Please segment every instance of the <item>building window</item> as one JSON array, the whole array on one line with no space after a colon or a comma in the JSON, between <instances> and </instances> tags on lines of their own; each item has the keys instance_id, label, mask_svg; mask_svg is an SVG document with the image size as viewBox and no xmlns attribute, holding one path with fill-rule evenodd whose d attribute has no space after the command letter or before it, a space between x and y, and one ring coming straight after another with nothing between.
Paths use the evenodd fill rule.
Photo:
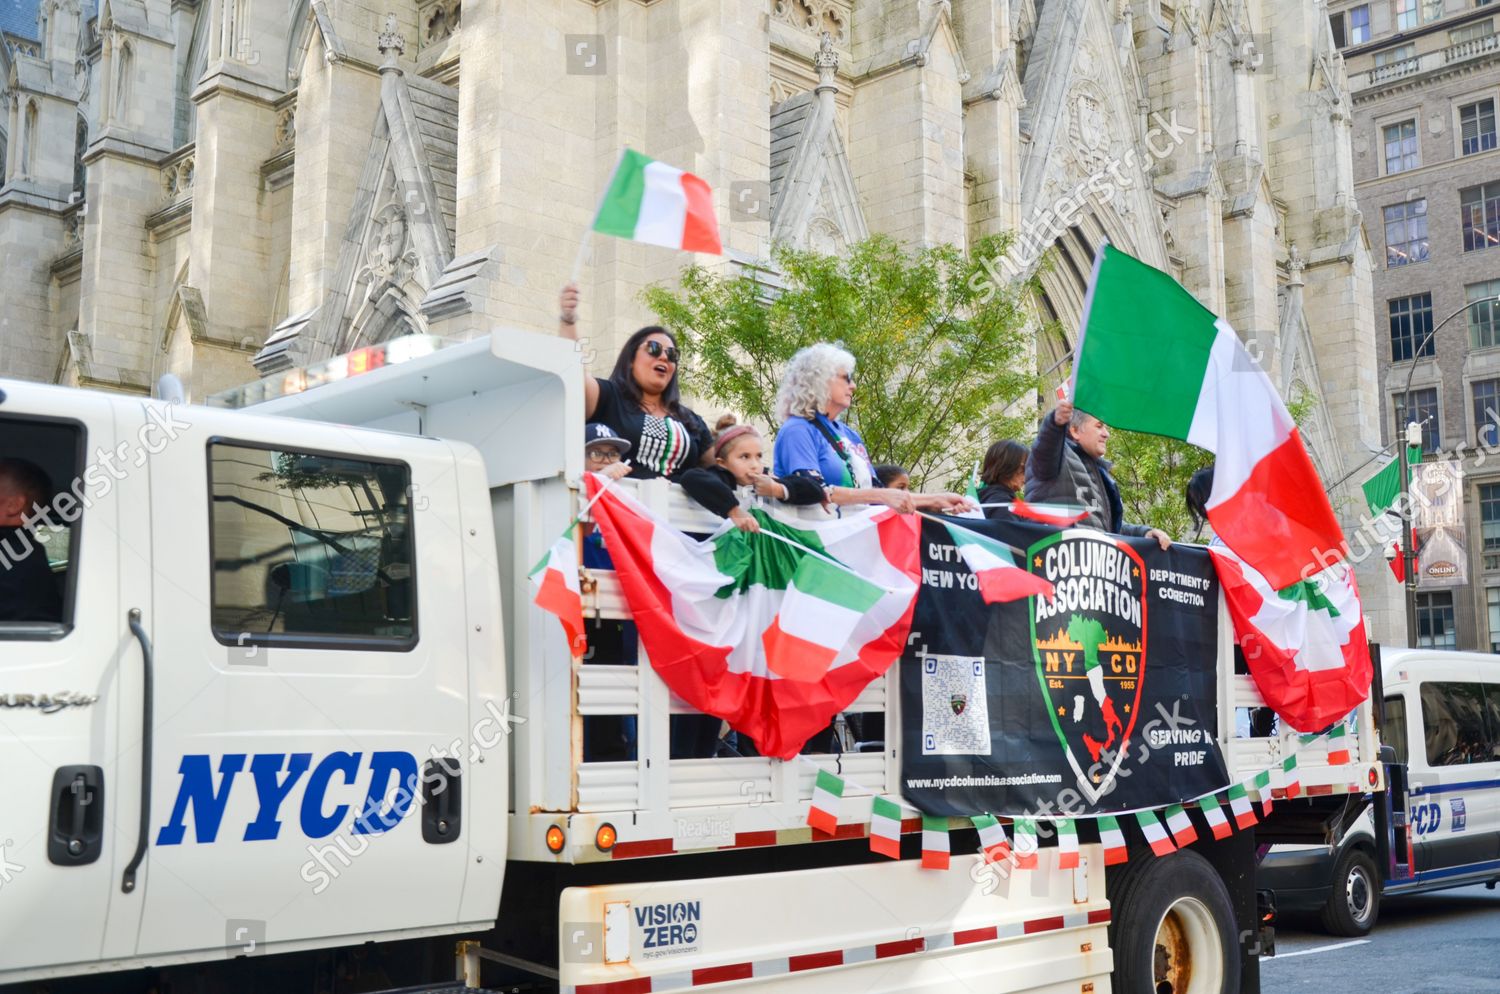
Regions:
<instances>
[{"instance_id":1,"label":"building window","mask_svg":"<svg viewBox=\"0 0 1500 994\"><path fill-rule=\"evenodd\" d=\"M1416 607L1418 632L1417 645L1421 648L1456 648L1453 599L1451 591L1416 593Z\"/></svg>"},{"instance_id":2,"label":"building window","mask_svg":"<svg viewBox=\"0 0 1500 994\"><path fill-rule=\"evenodd\" d=\"M1442 443L1439 427L1437 388L1410 390L1411 410L1411 419L1422 424L1422 448L1424 453L1436 452ZM1396 438L1404 437L1405 427L1408 422L1402 395L1398 394L1394 399L1394 407L1396 414Z\"/></svg>"},{"instance_id":3,"label":"building window","mask_svg":"<svg viewBox=\"0 0 1500 994\"><path fill-rule=\"evenodd\" d=\"M1408 361L1417 356L1434 356L1434 343L1429 334L1432 330L1432 314L1431 293L1425 293L1407 297L1391 299L1388 303L1392 358L1393 362Z\"/></svg>"},{"instance_id":4,"label":"building window","mask_svg":"<svg viewBox=\"0 0 1500 994\"><path fill-rule=\"evenodd\" d=\"M1368 5L1361 5L1350 9L1347 13L1348 38L1349 44L1356 45L1370 41L1370 13Z\"/></svg>"},{"instance_id":5,"label":"building window","mask_svg":"<svg viewBox=\"0 0 1500 994\"><path fill-rule=\"evenodd\" d=\"M1421 15L1422 23L1430 23L1442 17L1444 0L1421 0Z\"/></svg>"},{"instance_id":6,"label":"building window","mask_svg":"<svg viewBox=\"0 0 1500 994\"><path fill-rule=\"evenodd\" d=\"M1395 0L1395 18L1397 30L1402 31L1417 27L1417 0Z\"/></svg>"},{"instance_id":7,"label":"building window","mask_svg":"<svg viewBox=\"0 0 1500 994\"><path fill-rule=\"evenodd\" d=\"M1483 21L1475 22L1449 31L1449 45L1456 45L1482 38L1494 33L1493 20L1489 19Z\"/></svg>"},{"instance_id":8,"label":"building window","mask_svg":"<svg viewBox=\"0 0 1500 994\"><path fill-rule=\"evenodd\" d=\"M1473 305L1468 309L1468 319L1472 348L1482 348L1500 346L1500 301L1491 298L1500 297L1500 279L1466 285L1466 300Z\"/></svg>"},{"instance_id":9,"label":"building window","mask_svg":"<svg viewBox=\"0 0 1500 994\"><path fill-rule=\"evenodd\" d=\"M1415 169L1419 164L1416 124L1415 118L1383 127L1386 168L1387 175L1395 174Z\"/></svg>"},{"instance_id":10,"label":"building window","mask_svg":"<svg viewBox=\"0 0 1500 994\"><path fill-rule=\"evenodd\" d=\"M1500 243L1500 181L1461 190L1461 216L1465 252L1481 250Z\"/></svg>"},{"instance_id":11,"label":"building window","mask_svg":"<svg viewBox=\"0 0 1500 994\"><path fill-rule=\"evenodd\" d=\"M1500 587L1486 587L1486 594L1489 636L1492 653L1500 653Z\"/></svg>"},{"instance_id":12,"label":"building window","mask_svg":"<svg viewBox=\"0 0 1500 994\"><path fill-rule=\"evenodd\" d=\"M1500 484L1482 484L1478 487L1482 540L1483 551L1500 550ZM1491 630L1500 637L1500 625L1492 624Z\"/></svg>"},{"instance_id":13,"label":"building window","mask_svg":"<svg viewBox=\"0 0 1500 994\"><path fill-rule=\"evenodd\" d=\"M1477 444L1494 445L1500 444L1500 379L1475 380L1471 385Z\"/></svg>"},{"instance_id":14,"label":"building window","mask_svg":"<svg viewBox=\"0 0 1500 994\"><path fill-rule=\"evenodd\" d=\"M1384 208L1385 234L1387 254L1387 266L1391 267L1428 260L1427 201L1423 198Z\"/></svg>"},{"instance_id":15,"label":"building window","mask_svg":"<svg viewBox=\"0 0 1500 994\"><path fill-rule=\"evenodd\" d=\"M1377 69L1392 65L1406 60L1413 57L1415 53L1415 46L1412 42L1377 51L1374 56L1374 64Z\"/></svg>"},{"instance_id":16,"label":"building window","mask_svg":"<svg viewBox=\"0 0 1500 994\"><path fill-rule=\"evenodd\" d=\"M1485 99L1459 108L1462 140L1462 154L1466 156L1494 149L1496 145L1496 132L1495 107L1493 99Z\"/></svg>"}]
</instances>

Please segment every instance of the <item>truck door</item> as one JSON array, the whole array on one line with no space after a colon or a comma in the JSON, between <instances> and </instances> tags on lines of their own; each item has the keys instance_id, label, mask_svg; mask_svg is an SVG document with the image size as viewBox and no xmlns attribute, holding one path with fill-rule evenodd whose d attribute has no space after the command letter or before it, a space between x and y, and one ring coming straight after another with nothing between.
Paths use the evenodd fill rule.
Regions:
<instances>
[{"instance_id":1,"label":"truck door","mask_svg":"<svg viewBox=\"0 0 1500 994\"><path fill-rule=\"evenodd\" d=\"M83 391L7 382L0 386L0 513L10 515L18 491L24 495L31 527L21 529L0 518L0 834L0 983L99 958L108 919L133 920L137 910L120 886L122 866L137 843L136 791L139 780L139 741L121 734L125 698L140 700L143 659L126 612L148 608L146 556L137 554L132 516L145 508L146 472L135 463L141 441L131 425L115 421L133 406Z\"/></svg>"},{"instance_id":2,"label":"truck door","mask_svg":"<svg viewBox=\"0 0 1500 994\"><path fill-rule=\"evenodd\" d=\"M154 628L159 675L155 707L155 762L147 893L137 952L141 955L210 949L247 957L301 940L348 942L401 930L456 922L472 835L461 822L462 783L423 773L433 756L458 754L460 772L469 765L464 597L452 456L442 443L222 412L197 411L187 438L152 461Z\"/></svg>"},{"instance_id":3,"label":"truck door","mask_svg":"<svg viewBox=\"0 0 1500 994\"><path fill-rule=\"evenodd\" d=\"M1486 727L1484 688L1475 671L1473 679L1424 681L1420 685L1426 771L1414 774L1409 808L1416 841L1417 871L1445 876L1479 871L1482 864L1496 859L1496 825L1491 823L1488 813L1500 770Z\"/></svg>"}]
</instances>

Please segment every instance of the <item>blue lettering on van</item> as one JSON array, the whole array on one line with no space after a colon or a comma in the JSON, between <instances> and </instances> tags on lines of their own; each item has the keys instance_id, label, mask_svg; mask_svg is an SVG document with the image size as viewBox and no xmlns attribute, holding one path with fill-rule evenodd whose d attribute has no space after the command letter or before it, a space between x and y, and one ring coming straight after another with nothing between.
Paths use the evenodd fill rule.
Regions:
<instances>
[{"instance_id":1,"label":"blue lettering on van","mask_svg":"<svg viewBox=\"0 0 1500 994\"><path fill-rule=\"evenodd\" d=\"M698 941L701 909L699 900L687 902L663 903L641 906L634 909L637 926L642 930L644 949L660 949L692 945Z\"/></svg>"},{"instance_id":2,"label":"blue lettering on van","mask_svg":"<svg viewBox=\"0 0 1500 994\"><path fill-rule=\"evenodd\" d=\"M190 812L196 843L216 842L236 779L248 764L257 803L255 816L243 827L243 841L261 841L278 839L282 826L281 813L295 787L306 779L296 823L303 836L314 839L327 837L349 823L350 803L330 804L329 792L354 786L364 767L370 774L354 823L354 834L381 834L397 826L409 814L420 790L416 756L402 751L374 751L365 764L361 752L332 752L314 764L312 753L228 754L218 757L217 768L209 755L183 755L179 764L180 781L169 821L160 829L155 843L159 846L179 845L185 840Z\"/></svg>"},{"instance_id":3,"label":"blue lettering on van","mask_svg":"<svg viewBox=\"0 0 1500 994\"><path fill-rule=\"evenodd\" d=\"M1411 823L1417 835L1426 835L1436 832L1440 827L1442 820L1442 806L1436 802L1414 805L1411 816Z\"/></svg>"}]
</instances>

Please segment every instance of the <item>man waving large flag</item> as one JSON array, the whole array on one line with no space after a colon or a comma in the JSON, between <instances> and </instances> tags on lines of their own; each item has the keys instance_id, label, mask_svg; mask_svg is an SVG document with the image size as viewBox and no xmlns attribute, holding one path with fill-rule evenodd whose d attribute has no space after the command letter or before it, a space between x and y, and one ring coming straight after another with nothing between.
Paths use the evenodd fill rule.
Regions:
<instances>
[{"instance_id":1,"label":"man waving large flag","mask_svg":"<svg viewBox=\"0 0 1500 994\"><path fill-rule=\"evenodd\" d=\"M1216 454L1215 481L1207 507L1209 521L1220 539L1278 590L1299 582L1343 557L1344 537L1297 428L1275 388L1226 321L1215 317L1172 277L1106 244L1096 258L1075 365L1075 405L1112 426L1184 440Z\"/></svg>"}]
</instances>

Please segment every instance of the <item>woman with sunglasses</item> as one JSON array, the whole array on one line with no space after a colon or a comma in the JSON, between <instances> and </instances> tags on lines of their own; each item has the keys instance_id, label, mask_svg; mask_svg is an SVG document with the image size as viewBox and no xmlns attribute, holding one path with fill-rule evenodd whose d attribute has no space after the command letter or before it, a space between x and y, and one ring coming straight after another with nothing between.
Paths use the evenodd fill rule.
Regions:
<instances>
[{"instance_id":1,"label":"woman with sunglasses","mask_svg":"<svg viewBox=\"0 0 1500 994\"><path fill-rule=\"evenodd\" d=\"M648 326L633 333L626 341L608 378L585 377L585 420L605 424L631 444L633 454L631 478L646 479L661 477L675 478L687 469L708 464L713 439L704 421L680 400L677 374L680 355L675 338L664 327ZM561 291L560 335L577 341L578 288L570 283Z\"/></svg>"},{"instance_id":2,"label":"woman with sunglasses","mask_svg":"<svg viewBox=\"0 0 1500 994\"><path fill-rule=\"evenodd\" d=\"M774 475L778 477L812 476L824 483L832 505L883 504L903 513L919 510L948 512L970 508L968 500L952 493L925 494L887 487L875 476L860 433L839 419L853 403L855 358L845 350L830 343L819 343L800 350L789 361L778 390L777 411L783 422L774 445Z\"/></svg>"}]
</instances>

